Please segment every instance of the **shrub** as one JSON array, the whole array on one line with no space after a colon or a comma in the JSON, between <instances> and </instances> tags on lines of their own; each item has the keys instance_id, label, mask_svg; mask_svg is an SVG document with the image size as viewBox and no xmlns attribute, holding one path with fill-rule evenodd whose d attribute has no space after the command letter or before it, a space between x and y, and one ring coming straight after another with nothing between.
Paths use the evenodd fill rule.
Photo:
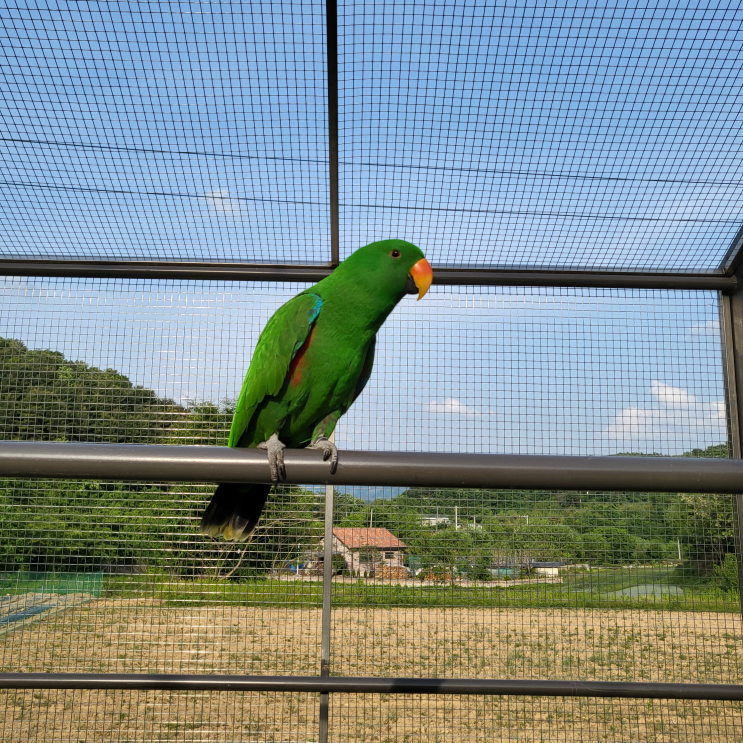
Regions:
<instances>
[{"instance_id":1,"label":"shrub","mask_svg":"<svg viewBox=\"0 0 743 743\"><path fill-rule=\"evenodd\" d=\"M739 590L738 563L736 555L731 553L726 553L722 565L715 565L714 570L717 584L724 592L735 592Z\"/></svg>"}]
</instances>

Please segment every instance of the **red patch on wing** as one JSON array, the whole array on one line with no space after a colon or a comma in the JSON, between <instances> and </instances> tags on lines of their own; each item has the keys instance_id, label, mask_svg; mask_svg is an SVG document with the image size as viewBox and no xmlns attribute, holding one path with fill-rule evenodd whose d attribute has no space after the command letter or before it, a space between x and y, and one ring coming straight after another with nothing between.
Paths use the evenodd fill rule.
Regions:
<instances>
[{"instance_id":1,"label":"red patch on wing","mask_svg":"<svg viewBox=\"0 0 743 743\"><path fill-rule=\"evenodd\" d=\"M298 385L302 377L303 366L302 364L304 356L311 343L316 327L314 324L306 340L298 350L291 362L289 368L289 376L291 385L294 386Z\"/></svg>"}]
</instances>

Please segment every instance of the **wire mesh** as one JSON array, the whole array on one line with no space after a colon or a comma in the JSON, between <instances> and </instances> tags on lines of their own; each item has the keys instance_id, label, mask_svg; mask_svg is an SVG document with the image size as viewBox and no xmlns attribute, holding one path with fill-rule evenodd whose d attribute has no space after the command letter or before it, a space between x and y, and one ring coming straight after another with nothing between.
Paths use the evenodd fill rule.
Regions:
<instances>
[{"instance_id":1,"label":"wire mesh","mask_svg":"<svg viewBox=\"0 0 743 743\"><path fill-rule=\"evenodd\" d=\"M344 724L331 731L330 741L365 741L375 733L381 739L415 741L435 740L490 741L524 741L530 743L571 743L575 741L602 740L618 743L635 740L646 741L668 740L689 742L708 739L733 742L741 723L740 709L737 704L660 701L585 699L539 699L471 697L383 697L367 695L349 696L334 695L332 699L333 719Z\"/></svg>"},{"instance_id":2,"label":"wire mesh","mask_svg":"<svg viewBox=\"0 0 743 743\"><path fill-rule=\"evenodd\" d=\"M564 6L558 9L540 4L374 3L338 7L341 238L343 255L374 238L403 237L419 243L438 264L479 266L709 271L721 264L740 223L741 111L740 8L729 5ZM4 7L0 74L3 205L0 252L5 257L108 258L322 263L329 259L328 159L324 3L105 3L64 3Z\"/></svg>"},{"instance_id":3,"label":"wire mesh","mask_svg":"<svg viewBox=\"0 0 743 743\"><path fill-rule=\"evenodd\" d=\"M685 271L714 269L721 263L740 224L741 63L737 42L743 17L740 7L725 2L708 5L656 3L614 5L571 3L394 2L339 4L339 141L342 256L371 240L394 235L420 244L437 264L502 267Z\"/></svg>"},{"instance_id":4,"label":"wire mesh","mask_svg":"<svg viewBox=\"0 0 743 743\"><path fill-rule=\"evenodd\" d=\"M68 741L72 743L120 740L135 740L142 743L158 741L182 741L190 743L241 741L245 740L275 743L304 743L317 735L316 695L282 694L267 693L255 694L216 692L156 692L82 691L59 690L38 692L2 692L8 713L1 728L3 740Z\"/></svg>"},{"instance_id":5,"label":"wire mesh","mask_svg":"<svg viewBox=\"0 0 743 743\"><path fill-rule=\"evenodd\" d=\"M349 575L334 587L333 672L351 676L377 675L482 678L574 678L599 681L662 681L730 683L739 678L740 605L734 588L736 572L732 502L729 496L634 493L430 490L410 488L396 496L369 501L341 495L336 510L335 546L341 575Z\"/></svg>"},{"instance_id":6,"label":"wire mesh","mask_svg":"<svg viewBox=\"0 0 743 743\"><path fill-rule=\"evenodd\" d=\"M709 272L722 266L741 221L740 8L731 5L611 7L476 4L372 2L338 7L341 257L374 238L403 237L420 245L434 264L479 267ZM67 3L0 7L1 256L5 258L141 259L321 263L330 259L325 3ZM330 670L336 674L741 682L740 610L733 500L695 493L480 491L355 487L335 493ZM718 295L712 292L434 287L424 303L403 302L380 333L374 377L336 432L339 448L563 454L729 456ZM258 531L245 547L202 538L197 520L214 487L200 484L0 480L0 648L2 671L317 674L320 666L324 494L317 487L279 488L271 496ZM0 439L223 445L247 363L267 317L303 285L4 278L0 314ZM331 695L330 740L356 740L738 740L743 726L739 703ZM3 740L318 740L318 697L294 694L4 691Z\"/></svg>"},{"instance_id":7,"label":"wire mesh","mask_svg":"<svg viewBox=\"0 0 743 743\"><path fill-rule=\"evenodd\" d=\"M355 487L335 494L330 671L339 675L541 678L740 683L740 623L732 501L727 495L444 490ZM381 331L373 379L337 430L339 446L347 448L573 454L728 455L718 294L685 292L433 287L425 302L404 301ZM3 480L1 484L0 648L3 671L319 674L323 559L323 488L283 488L272 495L256 536L245 548L201 537L197 523L214 486L152 483ZM234 399L260 329L275 308L304 286L218 282L5 279L3 294L0 370L1 438L146 443L225 444ZM740 735L740 705L662 702L331 696L330 741L362 740L381 733L392 739L506 739L521 730L523 740L647 739L691 740L699 734L730 741ZM164 739L311 740L317 733L318 699L296 695L224 695L91 692L6 693L5 736L11 740L43 735L50 740Z\"/></svg>"},{"instance_id":8,"label":"wire mesh","mask_svg":"<svg viewBox=\"0 0 743 743\"><path fill-rule=\"evenodd\" d=\"M661 681L740 683L741 631L732 499L728 496L635 493L431 490L410 488L396 495L366 500L348 494L336 496L332 636L332 675L347 676L578 679L582 681ZM367 740L372 733L391 740L505 740L554 741L591 740L734 740L740 736L741 706L647 701L336 695L331 698L331 740Z\"/></svg>"},{"instance_id":9,"label":"wire mesh","mask_svg":"<svg viewBox=\"0 0 743 743\"><path fill-rule=\"evenodd\" d=\"M4 257L193 260L312 263L329 261L328 191L324 3L135 3L123 2L1 4L0 11L0 156L3 160L0 233L0 254Z\"/></svg>"},{"instance_id":10,"label":"wire mesh","mask_svg":"<svg viewBox=\"0 0 743 743\"><path fill-rule=\"evenodd\" d=\"M364 393L337 427L340 447L412 451L466 451L525 454L596 454L639 453L717 455L727 440L718 295L714 292L433 287L423 302L404 300L379 333L374 373ZM29 439L147 443L225 443L233 406L260 331L273 311L305 285L247 284L218 282L18 279L4 278L0 336L23 343L4 345L4 437ZM38 404L47 412L36 415Z\"/></svg>"}]
</instances>

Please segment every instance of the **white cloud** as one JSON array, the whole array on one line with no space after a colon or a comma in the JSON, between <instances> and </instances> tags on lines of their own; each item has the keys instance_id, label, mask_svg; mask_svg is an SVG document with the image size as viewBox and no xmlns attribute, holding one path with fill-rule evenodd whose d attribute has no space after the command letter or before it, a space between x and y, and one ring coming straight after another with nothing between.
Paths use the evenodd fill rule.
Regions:
<instances>
[{"instance_id":1,"label":"white cloud","mask_svg":"<svg viewBox=\"0 0 743 743\"><path fill-rule=\"evenodd\" d=\"M720 325L719 320L715 319L702 323L692 325L688 333L693 336L719 336L720 330Z\"/></svg>"},{"instance_id":2,"label":"white cloud","mask_svg":"<svg viewBox=\"0 0 743 743\"><path fill-rule=\"evenodd\" d=\"M441 403L435 400L432 400L423 406L425 410L432 413L445 413L457 416L464 416L473 417L482 416L481 412L474 408L469 407L454 398L448 398Z\"/></svg>"},{"instance_id":3,"label":"white cloud","mask_svg":"<svg viewBox=\"0 0 743 743\"><path fill-rule=\"evenodd\" d=\"M209 192L203 195L205 199L211 208L222 214L230 216L237 216L242 211L242 205L240 201L232 198L227 190L220 189Z\"/></svg>"},{"instance_id":4,"label":"white cloud","mask_svg":"<svg viewBox=\"0 0 743 743\"><path fill-rule=\"evenodd\" d=\"M605 432L610 439L675 439L679 437L686 439L704 435L709 436L724 437L726 429L726 410L724 400L702 401L684 389L667 385L655 379L651 384L650 390L658 405L648 408L630 407L624 408L615 418Z\"/></svg>"},{"instance_id":5,"label":"white cloud","mask_svg":"<svg viewBox=\"0 0 743 743\"><path fill-rule=\"evenodd\" d=\"M697 405L697 398L686 390L668 385L654 379L651 384L651 394L662 404L669 407L679 407L683 408Z\"/></svg>"}]
</instances>

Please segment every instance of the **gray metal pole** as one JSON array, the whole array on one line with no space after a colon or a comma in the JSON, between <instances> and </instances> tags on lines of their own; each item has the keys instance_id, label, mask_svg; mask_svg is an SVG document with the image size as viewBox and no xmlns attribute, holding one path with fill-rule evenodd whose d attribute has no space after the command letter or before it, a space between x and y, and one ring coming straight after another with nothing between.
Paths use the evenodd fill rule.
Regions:
<instances>
[{"instance_id":1,"label":"gray metal pole","mask_svg":"<svg viewBox=\"0 0 743 743\"><path fill-rule=\"evenodd\" d=\"M123 689L146 690L200 690L272 692L376 694L429 694L570 697L604 697L650 699L682 699L743 701L743 685L666 683L662 682L621 682L562 680L407 678L373 677L326 677L207 675L56 673L0 673L0 689Z\"/></svg>"},{"instance_id":2,"label":"gray metal pole","mask_svg":"<svg viewBox=\"0 0 743 743\"><path fill-rule=\"evenodd\" d=\"M302 484L402 486L415 487L456 487L514 489L729 493L743 493L743 460L657 457L598 457L380 452L341 451L338 469L334 476L319 451L303 449L285 451L287 482ZM97 444L0 441L0 477L19 477L176 482L270 482L266 453L257 449L237 449L229 447Z\"/></svg>"},{"instance_id":3,"label":"gray metal pole","mask_svg":"<svg viewBox=\"0 0 743 743\"><path fill-rule=\"evenodd\" d=\"M332 265L282 265L212 262L190 262L122 261L30 260L24 261L0 259L0 275L54 277L255 281L283 282L292 281L314 283L329 275L339 260L338 206L331 195L331 253ZM722 273L690 274L575 271L476 269L462 269L433 266L433 281L434 285L467 286L538 286L600 288L634 288L676 290L707 290L730 292L737 290L739 280L734 276L727 276ZM332 192L337 193L337 183Z\"/></svg>"},{"instance_id":4,"label":"gray metal pole","mask_svg":"<svg viewBox=\"0 0 743 743\"><path fill-rule=\"evenodd\" d=\"M329 187L331 250L331 266L337 266L340 261L339 254L339 170L338 147L338 84L337 61L337 9L335 0L326 0L326 44L327 66L328 126L329 163Z\"/></svg>"},{"instance_id":5,"label":"gray metal pole","mask_svg":"<svg viewBox=\"0 0 743 743\"><path fill-rule=\"evenodd\" d=\"M333 268L340 263L339 209L338 109L338 56L337 9L336 0L326 0L326 43L328 114L329 185L331 256L330 264ZM325 492L324 556L323 571L323 587L321 653L321 676L329 676L332 564L333 485L326 485ZM329 695L321 692L319 715L319 743L327 743L328 735ZM334 432L330 437L330 441L334 442Z\"/></svg>"},{"instance_id":6,"label":"gray metal pole","mask_svg":"<svg viewBox=\"0 0 743 743\"><path fill-rule=\"evenodd\" d=\"M743 292L739 291L731 295L721 297L721 333L724 351L723 366L726 391L726 401L728 421L729 456L740 462L743 455L743 443L741 439L741 422L743 418L743 334ZM743 617L743 494L735 492L733 496L733 509L741 616Z\"/></svg>"},{"instance_id":7,"label":"gray metal pole","mask_svg":"<svg viewBox=\"0 0 743 743\"><path fill-rule=\"evenodd\" d=\"M324 546L321 642L321 662L320 673L321 677L330 677L331 616L332 583L333 567L332 563L333 551L332 545L333 535L334 501L334 485L325 485ZM327 743L328 739L329 704L329 695L326 691L320 694L319 743ZM335 439L334 431L330 438L332 443Z\"/></svg>"}]
</instances>

